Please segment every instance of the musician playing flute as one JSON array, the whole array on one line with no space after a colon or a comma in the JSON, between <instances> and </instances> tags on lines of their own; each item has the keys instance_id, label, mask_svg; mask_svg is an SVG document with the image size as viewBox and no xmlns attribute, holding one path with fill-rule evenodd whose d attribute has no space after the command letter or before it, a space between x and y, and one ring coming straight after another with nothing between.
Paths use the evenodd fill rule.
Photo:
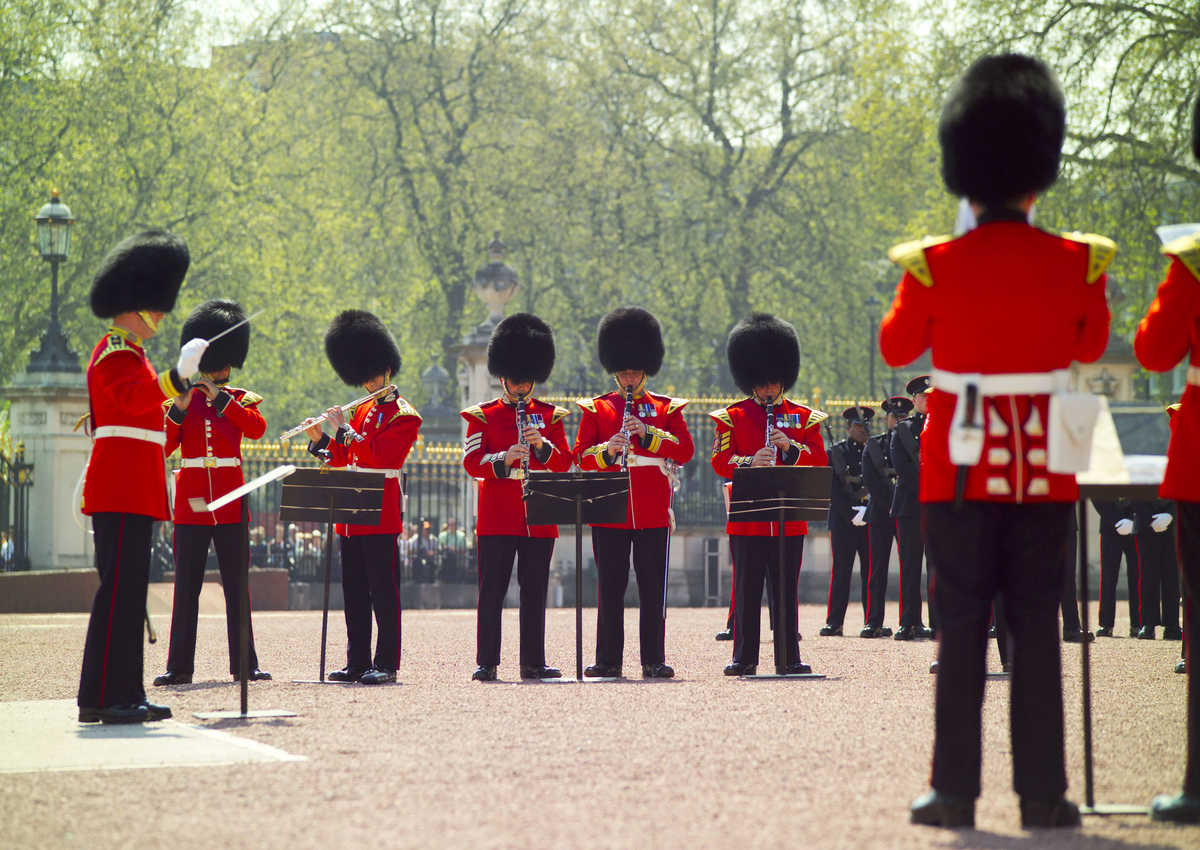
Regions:
<instances>
[{"instance_id":1,"label":"musician playing flute","mask_svg":"<svg viewBox=\"0 0 1200 850\"><path fill-rule=\"evenodd\" d=\"M748 398L731 406L709 413L716 423L711 459L713 470L724 478L732 478L735 468L779 465L796 466L827 466L828 459L818 424L827 416L784 397L799 376L800 348L793 325L769 314L755 312L738 323L728 337L726 353L732 378ZM760 644L761 603L764 579L770 586L773 598L778 598L779 551L777 522L739 522L731 518L727 524L735 570L734 641L732 662L723 669L726 676L756 675ZM810 667L799 659L797 587L807 526L805 521L785 522L784 597L786 672L811 673ZM772 427L768 426L767 407L771 407Z\"/></svg>"},{"instance_id":2,"label":"musician playing flute","mask_svg":"<svg viewBox=\"0 0 1200 850\"><path fill-rule=\"evenodd\" d=\"M593 551L598 573L597 660L584 671L588 677L621 677L624 639L624 597L628 583L631 556L640 599L639 634L643 678L671 678L675 671L665 663L665 604L670 529L673 523L671 505L676 465L690 461L695 449L682 412L688 400L647 392L646 381L660 370L665 352L659 322L649 311L628 305L611 311L599 324L597 342L600 363L613 377L619 389L598 397L577 402L583 413L573 451L579 466L588 471L618 472L627 467L630 483L626 522L591 526Z\"/></svg>"},{"instance_id":3,"label":"musician playing flute","mask_svg":"<svg viewBox=\"0 0 1200 850\"><path fill-rule=\"evenodd\" d=\"M331 407L324 415L336 433L327 436L316 419L305 420L310 453L326 459L329 466L387 475L380 523L371 526L339 523L334 526L341 552L345 620L347 629L347 667L329 674L329 681L377 684L395 681L401 654L400 565L397 536L403 530L400 470L417 436L422 417L390 386L402 363L395 338L379 318L367 311L345 310L332 321L325 335L325 353L338 376L349 386L364 388L370 395L388 387L388 392L354 406L348 418L340 407ZM371 657L372 610L378 630L375 652Z\"/></svg>"},{"instance_id":4,"label":"musician playing flute","mask_svg":"<svg viewBox=\"0 0 1200 850\"><path fill-rule=\"evenodd\" d=\"M551 374L556 354L553 332L543 320L528 313L517 313L502 320L496 327L488 344L487 363L489 373L500 380L503 396L461 411L467 423L463 463L466 472L478 480L477 541L479 586L477 616L477 667L472 680L495 681L501 650L501 614L515 559L519 586L520 676L524 679L560 678L560 671L546 664L544 643L546 599L550 564L558 531L555 525L528 525L523 497L523 480L530 470L568 471L572 463L563 425L567 410L531 397L536 384L545 382Z\"/></svg>"}]
</instances>

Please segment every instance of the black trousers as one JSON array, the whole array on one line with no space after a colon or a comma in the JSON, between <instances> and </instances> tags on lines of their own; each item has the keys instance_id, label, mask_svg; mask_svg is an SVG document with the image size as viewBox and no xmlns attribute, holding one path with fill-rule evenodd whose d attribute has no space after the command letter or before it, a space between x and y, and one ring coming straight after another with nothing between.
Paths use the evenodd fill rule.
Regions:
<instances>
[{"instance_id":1,"label":"black trousers","mask_svg":"<svg viewBox=\"0 0 1200 850\"><path fill-rule=\"evenodd\" d=\"M143 679L143 626L146 610L153 518L144 515L124 513L97 513L92 516L96 565L100 575L100 585L94 600L84 648L78 706L96 708L142 703L146 698Z\"/></svg>"},{"instance_id":2,"label":"black trousers","mask_svg":"<svg viewBox=\"0 0 1200 850\"><path fill-rule=\"evenodd\" d=\"M347 638L347 668L398 670L401 653L401 631L400 564L395 533L339 537L342 565L342 580ZM374 660L371 655L372 610L378 630Z\"/></svg>"},{"instance_id":3,"label":"black trousers","mask_svg":"<svg viewBox=\"0 0 1200 850\"><path fill-rule=\"evenodd\" d=\"M598 602L596 663L622 665L624 641L624 597L628 584L631 557L640 600L639 633L641 663L646 666L665 662L665 595L666 589L668 528L632 529L592 527L592 546L598 574Z\"/></svg>"},{"instance_id":4,"label":"black trousers","mask_svg":"<svg viewBox=\"0 0 1200 850\"><path fill-rule=\"evenodd\" d=\"M1196 603L1200 598L1200 503L1177 501L1178 542L1183 586L1190 605L1189 614L1185 619L1187 630L1185 634L1185 653L1188 682L1187 724L1188 732L1188 749L1183 791L1190 795L1200 795L1200 682L1196 669L1200 662L1200 612Z\"/></svg>"},{"instance_id":5,"label":"black trousers","mask_svg":"<svg viewBox=\"0 0 1200 850\"><path fill-rule=\"evenodd\" d=\"M1063 634L1082 630L1078 606L1078 580L1077 571L1078 549L1078 532L1068 533L1068 553L1064 564L1063 585L1060 603L1062 622Z\"/></svg>"},{"instance_id":6,"label":"black trousers","mask_svg":"<svg viewBox=\"0 0 1200 850\"><path fill-rule=\"evenodd\" d=\"M869 566L866 620L866 625L873 628L880 627L884 624L887 587L889 578L891 553L896 531L895 525L890 519L885 521L868 524L869 550Z\"/></svg>"},{"instance_id":7,"label":"black trousers","mask_svg":"<svg viewBox=\"0 0 1200 850\"><path fill-rule=\"evenodd\" d=\"M900 574L900 627L918 627L923 625L922 610L921 577L925 553L920 517L900 517L895 520L896 524ZM937 562L930 556L931 565ZM931 625L934 617L931 610Z\"/></svg>"},{"instance_id":8,"label":"black trousers","mask_svg":"<svg viewBox=\"0 0 1200 850\"><path fill-rule=\"evenodd\" d=\"M979 797L982 754L982 705L984 693L987 627L993 600L999 593L1011 636L1010 726L1015 790L1019 796L1054 800L1066 791L1060 649L1057 620L1071 504L1019 505L966 501L957 510L951 502L925 505L927 538L936 572L935 603L940 618L939 673L936 686L935 731L932 787L943 794L963 798Z\"/></svg>"},{"instance_id":9,"label":"black trousers","mask_svg":"<svg viewBox=\"0 0 1200 850\"><path fill-rule=\"evenodd\" d=\"M170 643L167 666L168 671L193 674L197 635L198 603L204 580L205 567L211 541L216 551L225 600L230 673L239 675L240 653L240 608L242 596L241 586L243 547L243 526L239 523L215 525L176 525L174 530L175 578ZM258 669L251 622L249 649L249 671Z\"/></svg>"},{"instance_id":10,"label":"black trousers","mask_svg":"<svg viewBox=\"0 0 1200 850\"><path fill-rule=\"evenodd\" d=\"M1175 538L1169 528L1162 533L1151 532L1134 535L1138 551L1139 574L1138 589L1139 620L1142 626L1156 626L1179 627L1179 569Z\"/></svg>"},{"instance_id":11,"label":"black trousers","mask_svg":"<svg viewBox=\"0 0 1200 850\"><path fill-rule=\"evenodd\" d=\"M1101 568L1101 582L1098 618L1098 626L1112 628L1115 624L1116 590L1122 555L1125 560L1131 629L1139 629L1142 624L1139 611L1138 592L1139 560L1135 535L1100 534Z\"/></svg>"},{"instance_id":12,"label":"black trousers","mask_svg":"<svg viewBox=\"0 0 1200 850\"><path fill-rule=\"evenodd\" d=\"M545 667L545 611L549 569L556 539L503 535L488 535L477 538L479 591L477 610L477 665L494 667L499 665L501 645L501 613L516 558L519 588L520 665L532 667Z\"/></svg>"},{"instance_id":13,"label":"black trousers","mask_svg":"<svg viewBox=\"0 0 1200 850\"><path fill-rule=\"evenodd\" d=\"M779 538L742 535L730 535L737 572L735 588L735 618L733 662L749 665L757 665L759 658L761 609L764 581L771 588L770 599L776 599L779 568ZM797 588L798 576L802 563L804 535L795 535L785 538L783 605L786 620L784 625L785 665L799 662Z\"/></svg>"},{"instance_id":14,"label":"black trousers","mask_svg":"<svg viewBox=\"0 0 1200 850\"><path fill-rule=\"evenodd\" d=\"M832 555L831 575L827 609L826 623L835 626L843 625L847 608L855 558L858 558L861 587L861 596L864 624L868 617L870 556L867 526L855 526L839 517L829 524Z\"/></svg>"}]
</instances>

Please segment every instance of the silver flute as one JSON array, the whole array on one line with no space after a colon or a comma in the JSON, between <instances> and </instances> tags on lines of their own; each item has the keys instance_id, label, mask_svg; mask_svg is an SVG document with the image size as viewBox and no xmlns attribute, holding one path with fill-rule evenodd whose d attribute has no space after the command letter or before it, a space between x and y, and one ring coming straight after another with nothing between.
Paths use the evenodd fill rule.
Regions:
<instances>
[{"instance_id":1,"label":"silver flute","mask_svg":"<svg viewBox=\"0 0 1200 850\"><path fill-rule=\"evenodd\" d=\"M524 433L528 423L526 411L526 404L524 396L519 396L517 400L517 418L518 436L519 444L527 450L529 449L529 444ZM522 458L520 476L523 479L527 479L529 472L529 462L528 453Z\"/></svg>"},{"instance_id":2,"label":"silver flute","mask_svg":"<svg viewBox=\"0 0 1200 850\"><path fill-rule=\"evenodd\" d=\"M771 441L772 433L775 427L775 419L773 409L773 399L767 402L766 409L766 447L772 448L772 453L769 465L773 467L776 463L775 456L775 451Z\"/></svg>"},{"instance_id":3,"label":"silver flute","mask_svg":"<svg viewBox=\"0 0 1200 850\"><path fill-rule=\"evenodd\" d=\"M626 445L622 452L621 461L621 467L622 471L627 471L628 465L628 455L629 451L628 442L631 436L631 432L624 424L624 420L633 414L633 390L632 385L625 388L625 405L621 432L626 441Z\"/></svg>"}]
</instances>

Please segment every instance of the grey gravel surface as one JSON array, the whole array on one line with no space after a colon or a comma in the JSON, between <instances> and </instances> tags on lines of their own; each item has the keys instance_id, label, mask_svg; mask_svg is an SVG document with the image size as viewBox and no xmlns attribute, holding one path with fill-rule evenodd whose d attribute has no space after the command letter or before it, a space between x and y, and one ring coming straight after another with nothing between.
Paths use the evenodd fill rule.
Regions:
<instances>
[{"instance_id":1,"label":"grey gravel surface","mask_svg":"<svg viewBox=\"0 0 1200 850\"><path fill-rule=\"evenodd\" d=\"M637 611L626 612L625 682L589 685L521 683L517 674L517 614L506 610L500 683L474 683L474 611L404 611L404 657L398 684L378 687L292 684L318 674L320 612L264 612L254 618L260 659L276 680L252 685L250 709L288 708L301 715L292 719L197 721L191 712L238 709L239 690L225 674L224 617L202 615L195 685L151 690L151 698L173 707L177 722L220 729L309 759L294 763L0 775L0 848L423 847L637 847L988 848L1200 848L1200 828L1153 825L1145 817L1087 818L1082 830L1022 831L1012 787L1005 680L989 680L985 708L985 765L975 831L910 826L907 804L927 787L933 727L934 643L818 637L825 606L801 607L802 657L828 680L746 682L721 675L732 645L714 641L724 610L670 609L667 636L668 660L678 672L675 680L642 682L637 657ZM1181 644L1116 638L1093 643L1096 801L1145 805L1156 793L1177 793L1183 773L1185 678L1172 672ZM0 701L75 698L86 619L84 615L0 615ZM1079 646L1063 646L1070 797L1084 801ZM553 609L548 614L547 657L569 674L574 669L574 612ZM161 641L146 652L146 682L165 668L170 617L154 617ZM345 649L341 613L331 616L330 667L339 666ZM595 610L585 611L585 664L594 645ZM993 642L989 668L999 670Z\"/></svg>"}]
</instances>

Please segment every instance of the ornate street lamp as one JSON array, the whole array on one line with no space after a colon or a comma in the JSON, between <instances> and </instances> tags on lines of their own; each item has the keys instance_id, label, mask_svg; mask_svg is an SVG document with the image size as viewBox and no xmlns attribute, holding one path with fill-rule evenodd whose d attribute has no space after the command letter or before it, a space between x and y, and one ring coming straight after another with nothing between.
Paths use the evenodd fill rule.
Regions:
<instances>
[{"instance_id":1,"label":"ornate street lamp","mask_svg":"<svg viewBox=\"0 0 1200 850\"><path fill-rule=\"evenodd\" d=\"M51 292L50 317L47 329L42 335L39 347L31 356L27 372L58 372L81 373L77 354L69 348L67 336L58 319L58 264L67 259L70 245L70 232L74 219L69 208L59 200L58 191L54 189L50 201L41 208L35 219L37 226L40 255L51 264Z\"/></svg>"},{"instance_id":2,"label":"ornate street lamp","mask_svg":"<svg viewBox=\"0 0 1200 850\"><path fill-rule=\"evenodd\" d=\"M875 295L871 295L863 304L866 308L869 322L869 337L868 341L869 355L869 386L867 397L871 397L874 391L875 385L874 374L876 350L878 346L876 332L880 308L883 304Z\"/></svg>"}]
</instances>

